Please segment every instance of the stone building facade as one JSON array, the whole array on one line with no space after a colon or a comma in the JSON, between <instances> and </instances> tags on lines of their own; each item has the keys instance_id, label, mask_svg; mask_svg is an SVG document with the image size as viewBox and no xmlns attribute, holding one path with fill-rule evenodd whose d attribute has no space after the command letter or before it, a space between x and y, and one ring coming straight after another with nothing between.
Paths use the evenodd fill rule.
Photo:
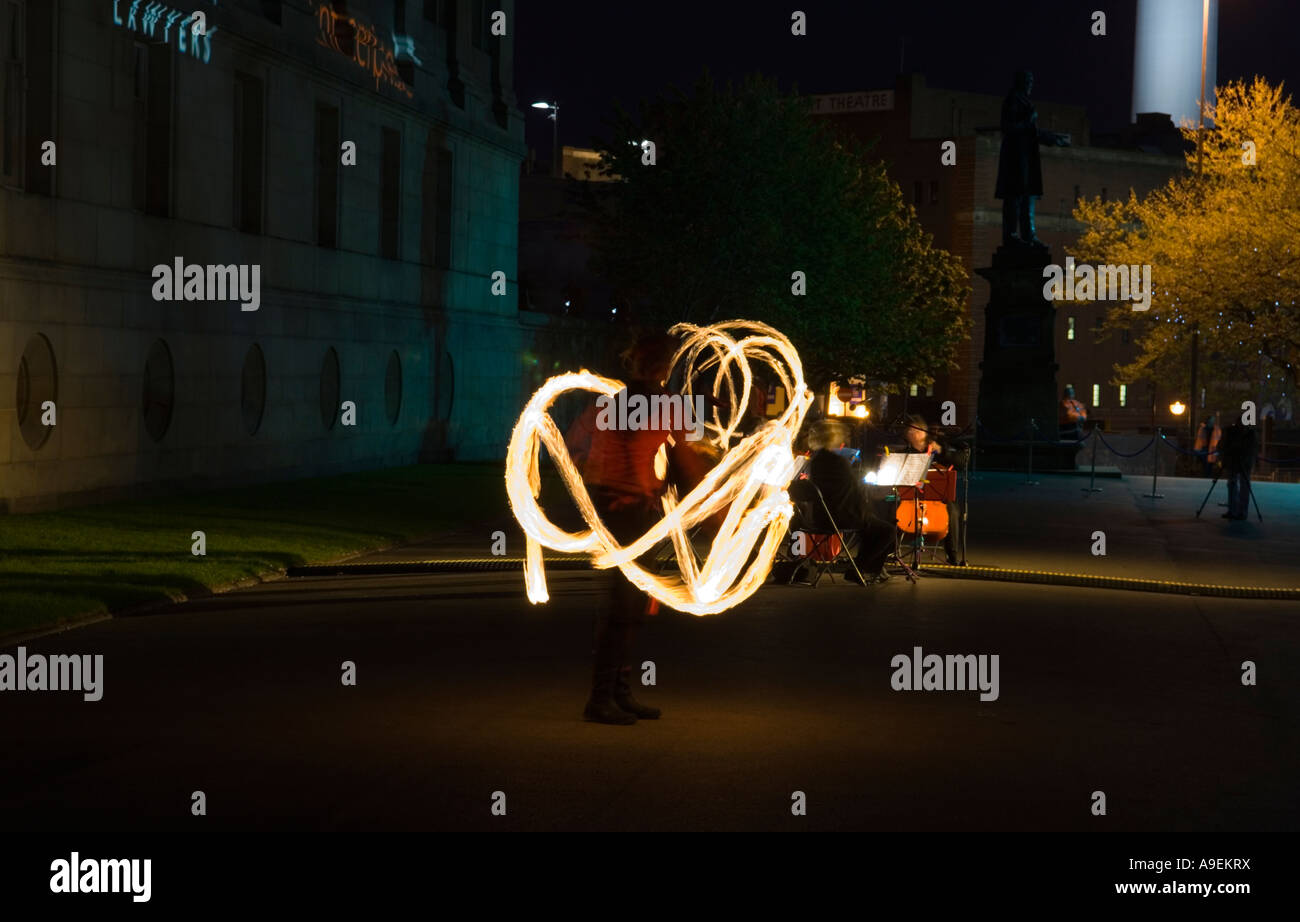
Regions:
<instances>
[{"instance_id":1,"label":"stone building facade","mask_svg":"<svg viewBox=\"0 0 1300 922\"><path fill-rule=\"evenodd\" d=\"M0 48L6 56L0 120L0 507L16 512L136 494L328 474L429 460L500 458L529 380L523 364L540 324L520 321L516 287L519 175L524 153L522 116L513 93L513 0L197 0L187 6L140 0L4 0L0 5ZM259 282L255 308L230 289L240 276ZM179 259L181 270L170 294L163 283Z\"/></svg>"}]
</instances>

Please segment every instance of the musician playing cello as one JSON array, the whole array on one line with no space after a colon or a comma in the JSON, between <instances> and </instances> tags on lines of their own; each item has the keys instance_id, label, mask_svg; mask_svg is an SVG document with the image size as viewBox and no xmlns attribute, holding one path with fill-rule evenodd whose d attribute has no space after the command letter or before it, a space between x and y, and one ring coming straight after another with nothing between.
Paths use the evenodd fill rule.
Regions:
<instances>
[{"instance_id":1,"label":"musician playing cello","mask_svg":"<svg viewBox=\"0 0 1300 922\"><path fill-rule=\"evenodd\" d=\"M909 453L928 453L931 457L931 465L959 469L968 461L968 454L965 449L953 450L946 448L936 439L922 416L913 413L905 418L906 426L904 430L905 451ZM958 552L958 537L960 518L956 502L947 504L949 527L943 543L948 564L957 566L960 560Z\"/></svg>"}]
</instances>

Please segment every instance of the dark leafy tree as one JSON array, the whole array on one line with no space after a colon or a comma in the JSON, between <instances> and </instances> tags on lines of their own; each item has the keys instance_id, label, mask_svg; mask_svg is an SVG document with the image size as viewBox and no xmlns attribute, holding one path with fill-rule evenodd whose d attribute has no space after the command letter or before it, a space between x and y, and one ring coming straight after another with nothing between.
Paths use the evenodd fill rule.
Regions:
<instances>
[{"instance_id":1,"label":"dark leafy tree","mask_svg":"<svg viewBox=\"0 0 1300 922\"><path fill-rule=\"evenodd\" d=\"M836 137L811 114L808 99L782 93L774 82L755 75L719 90L706 73L690 95L678 91L643 105L639 123L619 108L613 124L613 138L601 142L602 168L623 181L591 203L602 231L597 236L597 266L626 297L640 320L664 326L680 321L706 323L729 319L760 320L780 329L798 348L811 385L858 376L894 384L926 384L954 366L958 344L969 335L969 274L956 257L935 247L897 186L864 147ZM804 274L806 294L793 294L796 271ZM643 139L654 143L654 164L648 164Z\"/></svg>"}]
</instances>

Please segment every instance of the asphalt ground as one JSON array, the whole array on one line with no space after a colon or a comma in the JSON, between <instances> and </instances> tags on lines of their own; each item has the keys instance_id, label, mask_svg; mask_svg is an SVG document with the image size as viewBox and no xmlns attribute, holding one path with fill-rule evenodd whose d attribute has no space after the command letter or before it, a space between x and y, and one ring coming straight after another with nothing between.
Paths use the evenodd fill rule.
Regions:
<instances>
[{"instance_id":1,"label":"asphalt ground","mask_svg":"<svg viewBox=\"0 0 1300 922\"><path fill-rule=\"evenodd\" d=\"M1296 604L930 578L866 588L825 581L817 588L769 586L735 610L703 619L668 611L649 619L637 658L655 662L657 684L639 696L664 709L664 718L623 728L580 720L589 680L591 620L604 595L593 573L556 572L549 605L528 605L519 573L320 578L277 581L141 616L115 619L25 642L28 653L103 654L103 700L87 703L78 692L6 692L2 698L5 745L0 751L0 824L10 830L816 830L1294 830L1300 823L1300 678ZM999 696L983 702L976 691L894 691L891 659L919 647L927 653L999 655ZM207 816L191 816L192 792L206 794ZM356 663L356 687L341 684L343 661ZM1241 683L1245 660L1256 663L1257 685ZM806 796L807 816L790 812L795 791ZM1092 814L1095 791L1106 793L1106 816ZM490 812L497 791L506 795L506 816Z\"/></svg>"}]
</instances>

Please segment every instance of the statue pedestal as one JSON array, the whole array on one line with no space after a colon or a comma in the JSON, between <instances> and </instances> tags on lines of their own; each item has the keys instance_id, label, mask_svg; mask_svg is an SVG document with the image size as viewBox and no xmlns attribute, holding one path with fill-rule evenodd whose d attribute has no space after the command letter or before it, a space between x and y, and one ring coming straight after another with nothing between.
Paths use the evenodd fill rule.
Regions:
<instances>
[{"instance_id":1,"label":"statue pedestal","mask_svg":"<svg viewBox=\"0 0 1300 922\"><path fill-rule=\"evenodd\" d=\"M1026 470L1032 442L1034 470L1074 470L1077 447L1059 444L1057 369L1054 351L1055 305L1043 297L1043 268L1052 263L1051 251L1045 248L1003 245L994 254L991 267L975 270L991 284L991 296L985 311L985 338L977 412L983 428L979 437L980 467L985 469Z\"/></svg>"}]
</instances>

